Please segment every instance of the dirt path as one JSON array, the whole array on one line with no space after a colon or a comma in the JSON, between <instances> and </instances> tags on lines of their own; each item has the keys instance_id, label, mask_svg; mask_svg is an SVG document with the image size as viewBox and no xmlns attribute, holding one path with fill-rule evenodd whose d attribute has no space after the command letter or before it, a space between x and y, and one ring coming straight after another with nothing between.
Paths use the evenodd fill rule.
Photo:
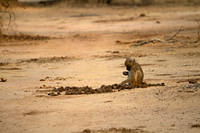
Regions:
<instances>
[{"instance_id":1,"label":"dirt path","mask_svg":"<svg viewBox=\"0 0 200 133\"><path fill-rule=\"evenodd\" d=\"M199 7L158 7L136 8L117 7L109 8L105 7L97 8L70 8L53 7L49 8L29 8L23 9L19 8L15 10L16 16L16 27L15 31L27 34L52 37L49 39L25 38L26 37L4 40L0 42L0 77L6 78L8 82L0 82L0 131L7 133L38 133L46 132L51 133L60 132L64 133L86 131L97 132L118 131L131 129L132 133L143 132L153 132L160 133L169 132L178 133L187 132L198 133L200 130L200 87L199 83L200 79L200 41L196 41L197 39L198 25L196 21L200 16L200 12ZM123 81L126 77L121 74L125 69L123 65L124 58L128 56L135 57L137 61L141 64L145 74L145 81L149 83L159 83L164 82L167 86L159 87L140 88L104 94L82 95L75 95L71 96L63 95L52 97L47 95L47 91L53 87L66 86L89 86L96 88L102 85L109 85ZM151 39L162 40L155 43L149 43L139 46L135 46L137 41L146 41ZM181 27L185 30L169 41L165 41L174 35ZM188 82L190 80L198 82L195 85ZM146 13L144 17L139 16L142 13Z\"/></svg>"}]
</instances>

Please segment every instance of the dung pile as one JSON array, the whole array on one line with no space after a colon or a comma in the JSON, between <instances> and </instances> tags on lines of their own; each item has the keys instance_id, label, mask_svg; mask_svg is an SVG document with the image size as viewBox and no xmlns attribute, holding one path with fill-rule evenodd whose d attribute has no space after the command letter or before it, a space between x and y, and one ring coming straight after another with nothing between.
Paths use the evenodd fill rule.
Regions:
<instances>
[{"instance_id":1,"label":"dung pile","mask_svg":"<svg viewBox=\"0 0 200 133\"><path fill-rule=\"evenodd\" d=\"M52 37L44 36L36 35L22 34L8 35L4 35L4 34L0 36L0 39L6 41L22 41L29 40L27 41L40 40L50 40L51 38Z\"/></svg>"},{"instance_id":2,"label":"dung pile","mask_svg":"<svg viewBox=\"0 0 200 133\"><path fill-rule=\"evenodd\" d=\"M68 87L62 87L54 88L47 94L50 96L57 96L62 94L69 95L73 95L90 94L94 94L105 93L114 92L126 89L132 89L132 87L128 85L112 84L114 85L102 85L100 88L94 89L93 88L88 86L82 87L72 87L66 86Z\"/></svg>"},{"instance_id":3,"label":"dung pile","mask_svg":"<svg viewBox=\"0 0 200 133\"><path fill-rule=\"evenodd\" d=\"M142 129L136 129L138 128L134 129L122 128L111 128L109 129L104 129L96 130L86 129L80 132L76 132L79 133L151 133L148 131L146 131Z\"/></svg>"}]
</instances>

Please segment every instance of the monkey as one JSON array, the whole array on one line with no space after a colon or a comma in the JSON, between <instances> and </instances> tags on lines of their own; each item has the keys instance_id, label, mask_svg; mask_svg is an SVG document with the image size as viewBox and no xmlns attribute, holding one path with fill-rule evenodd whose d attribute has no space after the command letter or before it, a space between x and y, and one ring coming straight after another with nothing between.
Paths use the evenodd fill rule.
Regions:
<instances>
[{"instance_id":1,"label":"monkey","mask_svg":"<svg viewBox=\"0 0 200 133\"><path fill-rule=\"evenodd\" d=\"M129 72L123 72L124 75L128 75L128 77L125 81L121 82L121 85L128 83L131 87L135 88L136 87L142 87L143 85L144 74L142 69L140 65L136 62L134 58L126 58L125 63L124 62L127 71Z\"/></svg>"},{"instance_id":2,"label":"monkey","mask_svg":"<svg viewBox=\"0 0 200 133\"><path fill-rule=\"evenodd\" d=\"M9 8L10 5L8 1L5 1L1 2L2 7L6 8L5 9Z\"/></svg>"}]
</instances>

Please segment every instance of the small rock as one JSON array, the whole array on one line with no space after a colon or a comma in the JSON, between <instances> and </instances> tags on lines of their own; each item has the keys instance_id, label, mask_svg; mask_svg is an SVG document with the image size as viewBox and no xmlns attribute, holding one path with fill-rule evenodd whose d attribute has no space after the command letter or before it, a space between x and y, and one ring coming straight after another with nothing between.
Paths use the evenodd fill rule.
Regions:
<instances>
[{"instance_id":1,"label":"small rock","mask_svg":"<svg viewBox=\"0 0 200 133\"><path fill-rule=\"evenodd\" d=\"M57 96L61 94L59 92L55 93L57 92L51 92L47 94L50 96Z\"/></svg>"},{"instance_id":2,"label":"small rock","mask_svg":"<svg viewBox=\"0 0 200 133\"><path fill-rule=\"evenodd\" d=\"M45 81L45 79L40 79L40 81Z\"/></svg>"},{"instance_id":3,"label":"small rock","mask_svg":"<svg viewBox=\"0 0 200 133\"><path fill-rule=\"evenodd\" d=\"M197 82L197 80L192 80L192 79L188 81L190 84L196 84Z\"/></svg>"},{"instance_id":4,"label":"small rock","mask_svg":"<svg viewBox=\"0 0 200 133\"><path fill-rule=\"evenodd\" d=\"M2 78L0 78L0 82L6 82L7 80L8 79Z\"/></svg>"},{"instance_id":5,"label":"small rock","mask_svg":"<svg viewBox=\"0 0 200 133\"><path fill-rule=\"evenodd\" d=\"M172 124L171 127L175 127L175 124Z\"/></svg>"},{"instance_id":6,"label":"small rock","mask_svg":"<svg viewBox=\"0 0 200 133\"><path fill-rule=\"evenodd\" d=\"M83 133L91 133L91 130L90 129L87 129L83 130Z\"/></svg>"},{"instance_id":7,"label":"small rock","mask_svg":"<svg viewBox=\"0 0 200 133\"><path fill-rule=\"evenodd\" d=\"M145 17L147 15L145 13L141 13L139 16L140 17Z\"/></svg>"},{"instance_id":8,"label":"small rock","mask_svg":"<svg viewBox=\"0 0 200 133\"><path fill-rule=\"evenodd\" d=\"M117 54L121 52L118 51L112 51L113 54Z\"/></svg>"},{"instance_id":9,"label":"small rock","mask_svg":"<svg viewBox=\"0 0 200 133\"><path fill-rule=\"evenodd\" d=\"M160 21L156 21L157 24L160 24Z\"/></svg>"},{"instance_id":10,"label":"small rock","mask_svg":"<svg viewBox=\"0 0 200 133\"><path fill-rule=\"evenodd\" d=\"M121 44L121 41L117 40L114 42L117 44Z\"/></svg>"},{"instance_id":11,"label":"small rock","mask_svg":"<svg viewBox=\"0 0 200 133\"><path fill-rule=\"evenodd\" d=\"M192 127L190 128L200 128L200 124L194 124L190 126Z\"/></svg>"},{"instance_id":12,"label":"small rock","mask_svg":"<svg viewBox=\"0 0 200 133\"><path fill-rule=\"evenodd\" d=\"M164 86L165 86L165 83L162 83L159 85Z\"/></svg>"}]
</instances>

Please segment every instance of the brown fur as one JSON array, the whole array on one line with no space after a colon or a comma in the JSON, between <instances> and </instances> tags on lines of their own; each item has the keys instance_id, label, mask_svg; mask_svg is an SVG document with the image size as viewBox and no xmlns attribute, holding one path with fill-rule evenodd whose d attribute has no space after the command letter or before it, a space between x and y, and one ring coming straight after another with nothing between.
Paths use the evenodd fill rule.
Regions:
<instances>
[{"instance_id":1,"label":"brown fur","mask_svg":"<svg viewBox=\"0 0 200 133\"><path fill-rule=\"evenodd\" d=\"M136 59L130 58L126 58L125 63L126 68L129 72L128 79L122 82L121 84L125 84L127 83L131 85L133 87L143 87L144 82L143 84L144 75L143 71L141 67L135 60Z\"/></svg>"}]
</instances>

